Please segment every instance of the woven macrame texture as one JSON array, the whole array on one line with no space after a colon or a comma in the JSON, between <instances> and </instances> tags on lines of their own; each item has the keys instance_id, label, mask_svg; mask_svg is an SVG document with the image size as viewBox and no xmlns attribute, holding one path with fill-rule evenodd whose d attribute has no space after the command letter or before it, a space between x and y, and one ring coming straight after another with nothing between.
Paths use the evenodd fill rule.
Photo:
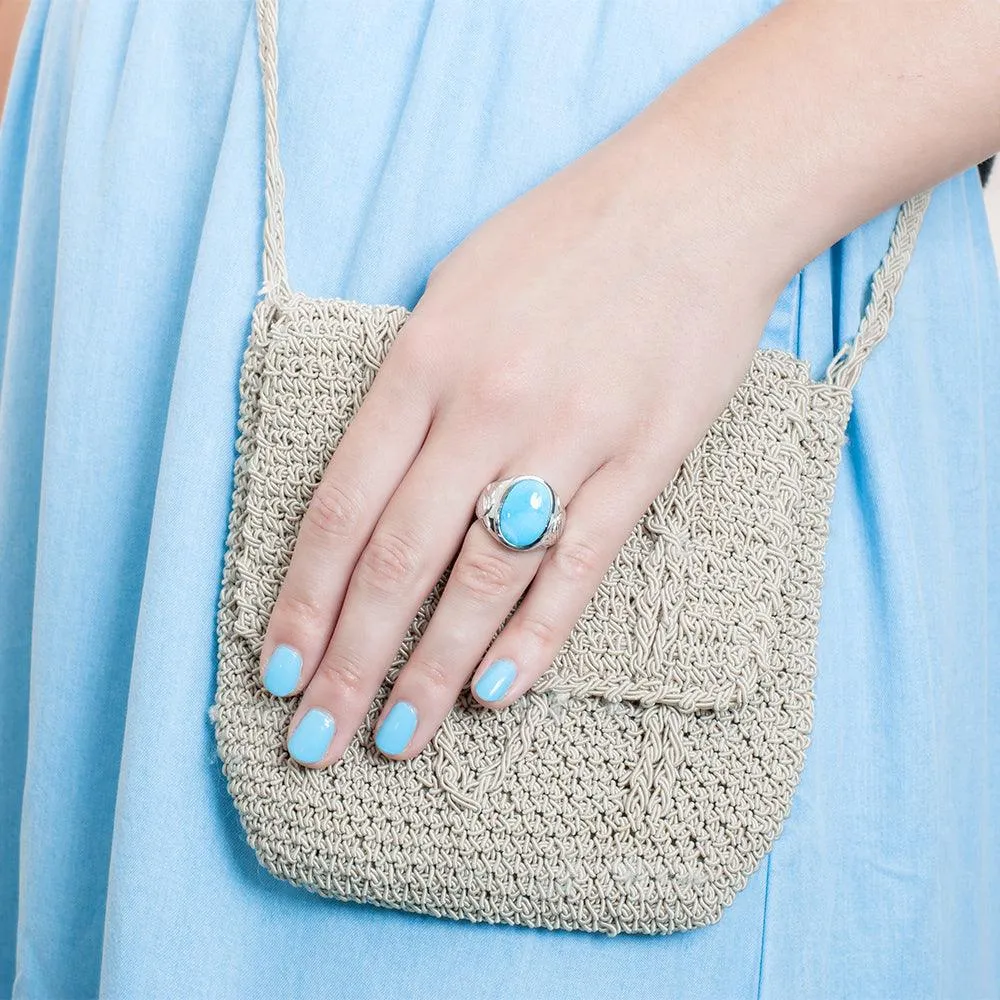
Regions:
<instances>
[{"instance_id":1,"label":"woven macrame texture","mask_svg":"<svg viewBox=\"0 0 1000 1000\"><path fill-rule=\"evenodd\" d=\"M318 771L292 762L284 742L296 700L271 697L258 681L261 644L306 505L344 430L357 410L408 313L404 308L292 295L258 303L243 363L235 481L218 621L219 661L213 718L224 772L248 839L262 864L276 876L324 895L454 918L605 932L665 933L715 922L746 882L782 830L801 771L812 723L812 690L829 508L852 402L849 388L811 379L806 363L781 350L757 350L739 390L636 525L552 665L530 693L504 711L480 708L465 691L433 740L413 762L392 761L374 750L372 728L389 687L432 615L448 572L426 598L357 737L340 763Z\"/></svg>"}]
</instances>

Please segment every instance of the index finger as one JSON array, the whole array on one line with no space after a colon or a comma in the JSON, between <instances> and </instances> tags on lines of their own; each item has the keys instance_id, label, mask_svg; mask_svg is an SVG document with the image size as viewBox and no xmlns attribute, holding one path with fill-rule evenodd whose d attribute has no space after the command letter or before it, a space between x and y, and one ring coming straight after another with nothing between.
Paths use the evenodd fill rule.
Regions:
<instances>
[{"instance_id":1,"label":"index finger","mask_svg":"<svg viewBox=\"0 0 1000 1000\"><path fill-rule=\"evenodd\" d=\"M331 637L354 566L381 513L420 450L432 418L433 406L419 379L412 378L402 358L394 360L395 344L338 444L303 515L290 564L270 616L261 649L261 680L267 690L280 697L301 692L312 676Z\"/></svg>"}]
</instances>

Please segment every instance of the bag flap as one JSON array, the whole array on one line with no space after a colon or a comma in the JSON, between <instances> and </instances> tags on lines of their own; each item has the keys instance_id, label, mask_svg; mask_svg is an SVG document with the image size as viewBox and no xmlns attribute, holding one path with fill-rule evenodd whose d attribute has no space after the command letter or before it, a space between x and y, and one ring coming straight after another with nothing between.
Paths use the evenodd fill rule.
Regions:
<instances>
[{"instance_id":1,"label":"bag flap","mask_svg":"<svg viewBox=\"0 0 1000 1000\"><path fill-rule=\"evenodd\" d=\"M685 712L734 708L744 705L779 659L776 650L803 643L812 651L817 633L828 515L851 399L847 391L812 381L805 363L784 351L758 351L732 400L682 464L670 486L654 499L625 543L550 670L535 686L535 690L673 706Z\"/></svg>"},{"instance_id":2,"label":"bag flap","mask_svg":"<svg viewBox=\"0 0 1000 1000\"><path fill-rule=\"evenodd\" d=\"M739 707L751 697L769 669L775 645L790 636L815 642L828 509L851 398L846 390L810 381L806 365L783 351L758 351L739 390L667 487L651 504L626 540L551 667L535 684L535 690L673 706L686 713ZM365 324L350 323L329 304L332 314L295 313L278 323L264 352L254 426L247 426L247 504L239 541L236 631L258 645L292 547L297 524L332 452L370 385L406 315L403 310L373 311Z\"/></svg>"}]
</instances>

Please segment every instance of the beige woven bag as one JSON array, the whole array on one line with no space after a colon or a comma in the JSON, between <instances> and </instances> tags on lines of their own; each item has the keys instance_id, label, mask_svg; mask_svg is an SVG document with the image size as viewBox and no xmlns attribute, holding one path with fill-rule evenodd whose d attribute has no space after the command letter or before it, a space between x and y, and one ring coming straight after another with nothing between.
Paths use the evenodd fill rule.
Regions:
<instances>
[{"instance_id":1,"label":"beige woven bag","mask_svg":"<svg viewBox=\"0 0 1000 1000\"><path fill-rule=\"evenodd\" d=\"M404 307L307 297L290 290L285 267L277 119L276 1L257 0L266 124L265 295L256 307L241 372L238 452L218 620L217 694L212 713L225 777L250 843L269 872L326 896L469 920L607 932L670 932L716 921L770 849L789 811L811 731L815 652L829 508L856 381L868 353L884 337L930 194L926 191L902 204L857 337L832 359L823 382L812 381L806 363L781 350L758 350L737 393L632 531L554 663L530 693L502 712L478 707L466 691L424 752L408 763L389 760L374 750L371 731L384 697L435 608L446 573L418 613L359 735L338 764L322 770L299 767L286 752L285 735L295 703L268 695L257 678L262 639L309 497L408 313Z\"/></svg>"}]
</instances>

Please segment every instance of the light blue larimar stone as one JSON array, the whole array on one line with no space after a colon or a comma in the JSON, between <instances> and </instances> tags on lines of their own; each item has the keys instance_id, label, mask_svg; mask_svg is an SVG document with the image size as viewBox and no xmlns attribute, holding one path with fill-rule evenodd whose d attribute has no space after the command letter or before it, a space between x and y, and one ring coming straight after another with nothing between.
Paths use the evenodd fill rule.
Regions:
<instances>
[{"instance_id":1,"label":"light blue larimar stone","mask_svg":"<svg viewBox=\"0 0 1000 1000\"><path fill-rule=\"evenodd\" d=\"M553 509L554 502L552 493L547 484L541 479L530 477L514 483L508 490L500 506L498 521L499 532L508 543L517 548L526 548L538 540L547 528Z\"/></svg>"}]
</instances>

